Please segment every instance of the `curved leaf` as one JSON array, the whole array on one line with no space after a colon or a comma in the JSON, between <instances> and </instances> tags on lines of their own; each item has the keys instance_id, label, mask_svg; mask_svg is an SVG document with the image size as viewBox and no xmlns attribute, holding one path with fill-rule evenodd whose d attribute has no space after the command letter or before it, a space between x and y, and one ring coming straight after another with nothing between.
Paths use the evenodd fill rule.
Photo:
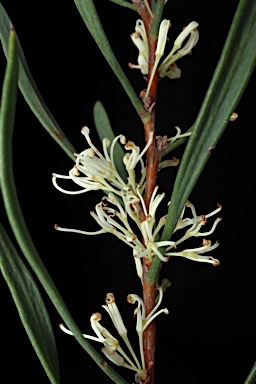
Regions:
<instances>
[{"instance_id":1,"label":"curved leaf","mask_svg":"<svg viewBox=\"0 0 256 384\"><path fill-rule=\"evenodd\" d=\"M256 64L256 4L255 0L241 0L237 9L225 44L222 53L198 116L193 126L193 130L186 147L175 182L166 224L161 240L166 240L170 238L172 234L182 210L206 163L227 125L231 115L234 111L243 93ZM155 258L153 265L147 276L150 282L155 280L160 263L159 259Z\"/></svg>"},{"instance_id":2,"label":"curved leaf","mask_svg":"<svg viewBox=\"0 0 256 384\"><path fill-rule=\"evenodd\" d=\"M26 101L33 112L43 126L53 138L72 159L74 159L74 154L76 151L63 132L48 109L37 87L28 67L22 48L17 37L17 44L19 60L19 87ZM0 36L4 52L7 58L8 50L8 45L9 33L11 22L4 8L0 2Z\"/></svg>"},{"instance_id":3,"label":"curved leaf","mask_svg":"<svg viewBox=\"0 0 256 384\"><path fill-rule=\"evenodd\" d=\"M22 322L30 340L43 366L50 381L55 384L60 382L58 358L54 336L49 317L40 294L34 281L28 270L20 259L12 244L1 225L0 226L0 268L5 279L8 285L17 308ZM17 91L18 69L18 60L15 34L12 29L10 36L10 40L8 58L8 63L4 81L1 108L1 116L4 116L8 126L12 126L14 122L15 111ZM6 164L1 161L1 168L6 168ZM11 133L9 130L7 133L9 139L11 139Z\"/></svg>"},{"instance_id":4,"label":"curved leaf","mask_svg":"<svg viewBox=\"0 0 256 384\"><path fill-rule=\"evenodd\" d=\"M78 10L92 36L100 49L105 58L123 87L129 98L132 104L139 115L142 121L145 123L150 119L150 115L144 108L140 100L137 96L135 92L114 54L107 38L104 31L101 23L98 16L93 0L74 0Z\"/></svg>"},{"instance_id":5,"label":"curved leaf","mask_svg":"<svg viewBox=\"0 0 256 384\"><path fill-rule=\"evenodd\" d=\"M129 384L112 368L107 364L102 364L103 358L82 335L64 302L42 261L35 247L31 238L22 213L18 198L13 174L12 153L12 137L16 102L17 86L17 76L18 62L11 56L16 52L12 52L12 46L10 43L11 53L8 60L8 67L3 88L0 119L0 177L2 190L2 194L7 215L13 231L20 248L45 290L64 322L72 332L76 339L85 350L102 370L117 384ZM15 42L15 33L12 31L12 38Z\"/></svg>"},{"instance_id":6,"label":"curved leaf","mask_svg":"<svg viewBox=\"0 0 256 384\"><path fill-rule=\"evenodd\" d=\"M58 357L55 340L50 320L42 298L34 280L14 248L14 247L0 223L0 268L3 275L10 290L21 320L33 347L51 383L55 384L60 382Z\"/></svg>"},{"instance_id":7,"label":"curved leaf","mask_svg":"<svg viewBox=\"0 0 256 384\"><path fill-rule=\"evenodd\" d=\"M111 142L115 139L115 135L113 131L106 111L101 102L97 101L94 106L93 111L94 121L97 131L99 137L101 141L107 137ZM127 180L127 172L124 165L123 160L124 155L125 157L125 152L119 142L116 142L114 150L114 158L115 164L119 174L123 180Z\"/></svg>"}]
</instances>

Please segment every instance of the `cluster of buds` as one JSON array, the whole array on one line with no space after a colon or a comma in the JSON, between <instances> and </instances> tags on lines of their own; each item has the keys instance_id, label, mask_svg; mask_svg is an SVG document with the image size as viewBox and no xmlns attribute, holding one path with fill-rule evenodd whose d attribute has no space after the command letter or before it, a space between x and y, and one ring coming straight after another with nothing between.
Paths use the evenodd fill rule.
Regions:
<instances>
[{"instance_id":1,"label":"cluster of buds","mask_svg":"<svg viewBox=\"0 0 256 384\"><path fill-rule=\"evenodd\" d=\"M94 336L83 334L84 338L102 343L104 346L101 350L107 358L115 364L129 369L135 371L138 376L141 380L145 379L147 374L145 364L142 341L143 333L149 324L161 313L168 314L168 309L166 308L159 310L158 309L162 301L163 295L163 291L161 287L158 287L159 293L158 300L152 311L145 317L145 306L143 301L137 294L129 294L127 298L128 302L133 304L137 301L138 305L134 312L134 316L137 318L136 329L138 334L140 350L140 358L137 357L128 338L127 331L119 310L116 304L114 295L112 293L108 293L105 300L106 305L101 305L108 313L119 335L122 339L131 354L130 358L126 352L122 349L118 340L104 327L100 323L102 316L99 312L92 314L90 319L92 328L96 335ZM74 334L62 324L59 324L61 330L70 335Z\"/></svg>"},{"instance_id":2,"label":"cluster of buds","mask_svg":"<svg viewBox=\"0 0 256 384\"><path fill-rule=\"evenodd\" d=\"M76 164L70 171L68 176L53 174L53 183L57 189L68 194L77 194L95 190L103 190L106 194L99 203L95 205L95 210L90 213L101 228L95 232L75 229L65 228L55 225L56 229L60 231L81 233L87 235L96 235L104 233L111 233L132 248L138 276L142 279L142 258L146 258L150 265L154 257L158 257L164 262L168 261L171 256L179 256L187 259L211 263L216 266L220 262L211 256L201 255L216 248L218 243L211 245L210 240L206 240L206 236L212 234L221 218L215 220L210 230L206 232L200 232L202 226L206 225L207 219L221 211L221 205L211 213L204 215L197 215L194 207L191 203L187 203L176 226L175 231L189 227L184 235L174 242L170 240L162 241L156 240L161 237L161 233L166 221L167 215L156 218L156 213L159 206L163 201L165 197L164 193L159 194L157 185L152 194L148 208L146 207L143 197L143 193L145 186L145 165L142 157L152 140L152 134L142 152L133 142L127 141L123 135L117 136L111 144L108 139L103 139L103 154L94 146L89 137L89 129L85 127L81 130L90 147L76 156ZM114 147L119 139L127 152L124 156L123 161L127 174L126 182L119 176L114 159ZM177 246L184 241L191 237L199 237L203 237L203 246L192 249L186 249L180 252L176 251ZM71 191L61 188L57 183L57 179L70 179L82 188L77 191ZM160 163L159 168L178 164L178 159ZM184 218L185 208L190 208L193 218ZM139 182L137 182L135 169L140 163L140 175ZM171 142L181 136L179 128L175 137L171 138ZM110 145L110 152L106 151Z\"/></svg>"}]
</instances>

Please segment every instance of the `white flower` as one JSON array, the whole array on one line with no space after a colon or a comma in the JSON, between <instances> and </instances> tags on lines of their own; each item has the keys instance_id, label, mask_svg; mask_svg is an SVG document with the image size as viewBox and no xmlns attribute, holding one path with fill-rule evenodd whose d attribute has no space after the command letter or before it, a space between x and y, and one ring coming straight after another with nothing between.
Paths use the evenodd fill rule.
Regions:
<instances>
[{"instance_id":1,"label":"white flower","mask_svg":"<svg viewBox=\"0 0 256 384\"><path fill-rule=\"evenodd\" d=\"M123 206L119 201L114 194L111 193L103 198L101 202L95 206L95 211L90 213L102 229L92 232L59 227L55 225L56 230L68 232L74 232L87 235L94 235L108 232L114 235L126 244L133 249L133 253L136 265L137 272L140 278L142 278L142 267L141 258L146 257L151 263L156 254L163 261L167 261L170 257L165 257L158 251L158 247L174 245L174 241L155 242L155 238L165 223L166 217L164 216L157 224L155 215L158 207L166 194L157 194L158 187L155 188L151 198L148 211L138 186L136 192L136 196L131 190L125 190L121 191L121 195L123 202ZM143 237L143 243L134 232L129 221L131 221L135 223L140 233L140 237Z\"/></svg>"},{"instance_id":2,"label":"white flower","mask_svg":"<svg viewBox=\"0 0 256 384\"><path fill-rule=\"evenodd\" d=\"M155 53L155 56L158 61L159 61L162 56L163 56L165 47L166 44L168 31L170 27L170 21L166 19L164 19L161 23L159 29L158 37L157 46Z\"/></svg>"},{"instance_id":3,"label":"white flower","mask_svg":"<svg viewBox=\"0 0 256 384\"><path fill-rule=\"evenodd\" d=\"M181 129L177 126L175 126L176 131L177 131L176 135L167 139L167 140L169 143L169 145L173 144L177 139L184 137L190 136L192 132L187 132L183 134L181 133Z\"/></svg>"},{"instance_id":4,"label":"white flower","mask_svg":"<svg viewBox=\"0 0 256 384\"><path fill-rule=\"evenodd\" d=\"M209 235L213 233L217 225L221 221L220 217L216 218L210 230L206 232L200 232L201 227L207 224L207 219L211 217L217 213L222 209L221 205L217 204L217 207L218 208L206 215L197 215L194 205L188 202L184 208L180 218L177 224L174 232L175 232L188 226L191 226L180 239L176 240L175 245L176 246L191 237L204 237ZM214 245L211 245L211 241L204 239L203 242L203 247L196 248L190 249L186 249L181 252L169 252L172 246L167 247L164 256L179 256L184 257L188 259L197 261L210 263L216 266L220 264L219 260L215 259L211 256L201 256L201 254L207 252L216 248L219 245L217 241ZM191 209L192 214L193 218L183 218L186 207Z\"/></svg>"},{"instance_id":5,"label":"white flower","mask_svg":"<svg viewBox=\"0 0 256 384\"><path fill-rule=\"evenodd\" d=\"M142 344L142 333L154 318L162 312L168 315L168 311L166 308L156 312L162 300L163 294L162 288L159 286L159 298L157 303L149 315L145 317L145 309L144 302L136 295L130 294L127 298L130 303L138 302L138 308L134 311L134 315L137 315L137 324L136 328L139 335L141 358L141 364L139 361L133 349L127 336L127 330L115 301L115 297L112 293L108 293L105 300L106 304L102 306L108 313L115 327L127 346L134 360L134 362L120 346L119 341L105 328L98 322L102 319L102 315L98 312L93 314L90 319L92 328L97 336L94 336L83 334L84 338L94 341L101 342L104 346L101 350L109 360L116 364L137 372L139 378L143 380L146 378L147 374L145 367L144 356ZM74 334L62 324L59 324L61 330L70 335Z\"/></svg>"},{"instance_id":6,"label":"white flower","mask_svg":"<svg viewBox=\"0 0 256 384\"><path fill-rule=\"evenodd\" d=\"M139 369L141 370L141 366L133 349L127 336L127 330L124 324L118 308L115 302L115 298L113 294L112 293L108 293L106 297L105 301L107 305L103 305L102 307L107 311L112 321L120 336L121 336L129 350L135 361L138 368Z\"/></svg>"},{"instance_id":7,"label":"white flower","mask_svg":"<svg viewBox=\"0 0 256 384\"><path fill-rule=\"evenodd\" d=\"M143 75L149 74L148 73L148 42L145 27L143 21L139 19L139 20L136 21L135 32L131 34L131 38L134 44L135 44L139 51L138 60L138 65L129 64L131 68L139 68L141 71Z\"/></svg>"},{"instance_id":8,"label":"white flower","mask_svg":"<svg viewBox=\"0 0 256 384\"><path fill-rule=\"evenodd\" d=\"M174 62L170 64L167 71L164 75L171 79L177 79L181 77L181 71L179 67L177 66L176 62ZM163 77L163 72L162 71L160 77Z\"/></svg>"},{"instance_id":9,"label":"white flower","mask_svg":"<svg viewBox=\"0 0 256 384\"><path fill-rule=\"evenodd\" d=\"M132 187L133 191L136 192L137 184L143 186L144 186L145 179L146 175L146 168L144 162L142 158L151 144L153 139L153 132L150 132L149 139L147 143L142 151L140 151L140 148L133 143L135 142L129 141L125 143L124 147L127 151L131 151L124 156L123 161L127 171L128 175L128 185ZM135 173L135 169L138 163L140 163L141 167L141 177L139 181L140 182L136 182Z\"/></svg>"},{"instance_id":10,"label":"white flower","mask_svg":"<svg viewBox=\"0 0 256 384\"><path fill-rule=\"evenodd\" d=\"M190 53L191 53L192 49L196 44L199 38L199 34L197 28L199 25L197 22L193 21L184 29L175 41L172 51L168 55L164 60L159 67L159 76L162 77L167 76L171 78L178 77L177 68L172 68L172 64L182 57ZM190 36L188 40L182 48L182 45L185 40L190 34ZM174 75L175 72L175 77Z\"/></svg>"},{"instance_id":11,"label":"white flower","mask_svg":"<svg viewBox=\"0 0 256 384\"><path fill-rule=\"evenodd\" d=\"M136 330L138 334L140 350L142 362L142 368L145 369L145 365L143 349L143 333L149 324L161 313L163 313L168 314L169 312L167 308L162 309L156 312L156 311L160 305L163 297L163 291L161 287L158 287L159 293L159 297L157 303L150 313L146 316L145 313L145 306L143 301L138 295L134 294L129 294L127 297L128 302L132 304L138 303L138 305L134 312L134 316L136 316L137 320L136 326Z\"/></svg>"},{"instance_id":12,"label":"white flower","mask_svg":"<svg viewBox=\"0 0 256 384\"><path fill-rule=\"evenodd\" d=\"M207 219L212 216L219 212L222 208L222 206L218 204L217 205L218 208L211 212L211 213L201 216L197 216L196 213L194 206L189 202L187 202L186 207L188 207L191 209L193 216L192 220L191 218L182 219L182 216L181 218L177 225L175 230L183 228L191 224L191 226L187 231L184 236L177 241L176 240L176 245L177 245L188 238L191 237L207 236L213 233L217 225L221 220L221 218L220 217L216 218L214 222L210 231L204 232L200 232L201 227L207 223Z\"/></svg>"},{"instance_id":13,"label":"white flower","mask_svg":"<svg viewBox=\"0 0 256 384\"><path fill-rule=\"evenodd\" d=\"M199 34L197 28L200 25L194 21L189 24L180 34L175 41L173 48L161 64L158 66L159 62L164 53L165 46L166 44L168 31L171 25L169 20L165 19L161 22L159 29L157 47L155 53L155 63L149 80L145 97L147 97L149 93L155 72L158 67L159 76L163 77L167 76L171 79L179 78L181 75L181 71L177 66L176 61L186 55L191 53L192 49L196 44L199 38ZM136 24L135 31L131 36L132 40L139 50L138 65L130 64L128 65L132 68L139 68L144 76L148 74L148 56L149 54L147 37L144 24L143 24L142 20L137 20ZM189 37L184 46L182 45L189 35Z\"/></svg>"},{"instance_id":14,"label":"white flower","mask_svg":"<svg viewBox=\"0 0 256 384\"><path fill-rule=\"evenodd\" d=\"M102 229L93 232L59 227L55 225L56 230L68 232L74 232L87 235L95 235L103 233L111 233L133 249L133 253L137 274L142 281L142 258L146 258L150 265L156 255L163 262L167 262L171 256L181 256L193 260L212 263L214 265L218 265L219 261L209 256L199 256L204 252L212 250L216 248L218 244L213 245L204 239L204 247L192 249L186 249L181 252L170 252L170 250L191 237L205 237L213 233L221 218L216 218L210 230L201 233L201 227L207 224L207 219L219 212L222 208L220 205L213 211L205 215L197 215L194 206L188 201L175 228L174 232L189 227L183 236L174 241L170 240L160 241L155 241L166 222L167 215L162 216L157 222L156 217L156 211L166 194L157 194L158 186L154 190L150 202L148 210L147 209L139 188L137 186L137 193L135 196L131 190L121 191L123 206L119 201L115 195L111 193L103 198L101 202L95 206L95 211L91 212L92 216ZM186 207L191 209L192 217L183 218ZM140 235L140 239L132 227L132 221L136 224ZM159 248L165 248L165 253L160 252Z\"/></svg>"},{"instance_id":15,"label":"white flower","mask_svg":"<svg viewBox=\"0 0 256 384\"><path fill-rule=\"evenodd\" d=\"M114 363L119 366L123 366L130 369L137 371L136 367L132 362L132 365L126 363L124 359L125 357L127 360L127 356L120 346L118 340L112 336L108 330L100 325L99 321L101 320L102 316L100 313L94 313L90 319L92 328L97 336L93 336L85 334L82 334L84 338L103 343L105 347L101 349L105 356ZM70 335L74 334L69 330L61 323L59 326L61 330ZM127 361L131 360L128 357Z\"/></svg>"},{"instance_id":16,"label":"white flower","mask_svg":"<svg viewBox=\"0 0 256 384\"><path fill-rule=\"evenodd\" d=\"M207 219L221 210L221 206L209 214L202 216L197 216L194 206L188 202L185 206L190 208L193 218L183 218L185 207L177 224L175 230L190 227L181 238L175 241L170 240L160 241L156 240L161 234L162 229L166 222L167 215L162 216L157 221L156 212L166 194L157 194L158 189L157 185L152 194L148 207L146 207L142 193L145 187L145 167L143 156L153 141L153 133L151 132L147 143L142 151L131 141L126 142L126 138L121 134L113 140L108 153L109 139L103 139L103 156L97 149L90 140L88 127L84 127L82 131L90 147L77 156L76 165L67 176L53 174L53 183L60 191L70 194L83 193L92 190L101 189L109 193L95 207L95 211L89 212L100 227L97 231L86 231L55 226L58 231L73 232L88 235L96 235L104 233L111 233L132 248L138 277L142 280L142 258L146 258L150 265L155 257L159 257L161 261L165 262L169 260L170 256L176 255L203 261L207 257L195 256L195 252L205 252L205 248L200 248L193 251L191 249L175 253L168 252L190 237L208 236L213 233L221 218L217 218L208 232L200 232L202 226L206 224ZM127 152L123 158L123 162L127 172L127 184L122 180L117 171L114 161L114 148L118 139ZM56 182L57 178L63 178L70 179L83 188L78 191L68 191L60 188ZM174 142L177 138L182 137L180 128L176 127L178 133L171 138L158 143L159 150L166 148L167 142ZM159 169L169 166L177 165L179 160L175 158L160 162ZM139 162L141 176L138 183L136 179L135 169ZM164 255L161 251L166 246ZM207 260L214 260L209 256Z\"/></svg>"},{"instance_id":17,"label":"white flower","mask_svg":"<svg viewBox=\"0 0 256 384\"><path fill-rule=\"evenodd\" d=\"M103 149L104 157L91 141L89 135L90 131L87 127L83 127L81 131L90 147L79 154L76 155L76 165L69 171L69 176L65 176L54 173L52 178L54 186L59 190L67 194L78 194L94 190L100 190L118 193L121 189L127 186L118 173L113 158L114 147L116 143L121 137L121 135L117 136L112 142L109 156L107 149L110 143L106 137L103 141ZM56 180L57 178L64 179L70 179L78 185L82 187L82 189L77 191L70 191L59 187Z\"/></svg>"},{"instance_id":18,"label":"white flower","mask_svg":"<svg viewBox=\"0 0 256 384\"><path fill-rule=\"evenodd\" d=\"M141 166L141 178L139 182L142 186L145 180L145 165L142 158L148 148L151 144L153 139L153 132L151 132L149 139L143 150L140 152L140 148L130 141L126 144L126 139L123 135L119 135L112 141L109 153L108 150L110 143L107 138L103 139L103 154L95 147L91 141L89 134L90 132L87 127L83 127L81 132L85 137L90 148L83 151L79 154L76 154L76 164L70 171L68 176L53 173L52 180L55 187L59 190L64 193L73 195L83 193L94 190L102 190L106 192L112 192L120 196L121 196L121 190L132 187L134 191L136 190L135 169L139 162ZM127 152L123 159L124 164L127 172L127 182L124 181L119 174L116 168L114 160L114 149L118 139L123 144ZM57 179L68 179L83 188L77 191L72 191L61 188L57 183Z\"/></svg>"},{"instance_id":19,"label":"white flower","mask_svg":"<svg viewBox=\"0 0 256 384\"><path fill-rule=\"evenodd\" d=\"M211 245L211 241L209 240L204 239L203 242L203 246L201 247L190 249L186 249L180 252L166 252L165 255L174 256L179 256L195 261L210 263L214 265L214 266L218 266L220 263L218 259L216 259L209 255L203 256L200 254L207 252L216 248L219 244L217 241L215 244Z\"/></svg>"},{"instance_id":20,"label":"white flower","mask_svg":"<svg viewBox=\"0 0 256 384\"><path fill-rule=\"evenodd\" d=\"M138 188L136 193L139 195L144 215L144 220L137 223L138 226L142 234L143 238L144 247L145 249L140 252L136 253L135 257L138 258L146 257L149 261L151 263L155 254L163 261L168 261L169 257L164 257L158 250L159 247L171 245L172 247L176 244L172 241L166 241L156 242L155 238L164 224L166 219L165 216L159 220L159 224L155 228L156 220L155 215L157 208L165 196L165 194L163 193L159 195L156 194L159 187L155 187L151 197L148 212L143 199Z\"/></svg>"},{"instance_id":21,"label":"white flower","mask_svg":"<svg viewBox=\"0 0 256 384\"><path fill-rule=\"evenodd\" d=\"M146 92L145 97L148 97L149 91L151 87L152 82L160 60L164 53L164 51L167 39L167 34L170 27L170 21L165 19L161 22L159 29L158 37L157 46L155 53L155 60L148 84Z\"/></svg>"}]
</instances>

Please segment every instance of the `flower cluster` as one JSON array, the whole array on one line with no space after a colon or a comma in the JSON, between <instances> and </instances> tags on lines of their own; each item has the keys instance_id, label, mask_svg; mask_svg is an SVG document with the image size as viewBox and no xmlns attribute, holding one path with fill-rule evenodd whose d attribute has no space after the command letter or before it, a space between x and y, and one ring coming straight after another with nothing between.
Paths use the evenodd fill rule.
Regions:
<instances>
[{"instance_id":1,"label":"flower cluster","mask_svg":"<svg viewBox=\"0 0 256 384\"><path fill-rule=\"evenodd\" d=\"M193 47L197 44L199 37L199 33L197 29L199 25L197 22L193 21L182 31L175 41L171 51L164 60L159 67L158 71L161 78L166 76L172 79L178 78L181 76L181 72L176 63L177 60L186 55L191 53ZM148 75L148 63L149 55L147 35L143 21L138 19L135 26L135 32L131 34L131 39L139 51L138 60L138 65L130 64L130 67L140 69L143 75ZM155 66L157 67L162 56L163 56L167 38L168 31L171 26L170 21L165 19L161 23L159 28L158 41L155 53ZM186 43L182 46L184 42L188 37Z\"/></svg>"},{"instance_id":2,"label":"flower cluster","mask_svg":"<svg viewBox=\"0 0 256 384\"><path fill-rule=\"evenodd\" d=\"M218 213L222 209L221 205L217 204L217 208L213 211L208 214L204 215L197 215L195 208L189 201L184 208L179 220L177 224L174 232L175 232L188 226L190 226L185 233L179 240L175 241L175 248L182 242L186 240L191 237L204 237L203 242L203 246L190 249L186 249L180 252L169 252L172 247L170 246L166 248L165 252L165 256L180 256L192 260L202 262L210 263L215 266L218 266L220 262L216 259L211 256L207 255L203 256L201 254L212 250L216 248L220 244L217 242L212 245L210 240L205 239L205 237L213 233L217 225L221 221L220 217L216 218L210 230L206 232L199 232L202 226L206 225L208 218ZM185 207L190 208L193 218L184 218Z\"/></svg>"},{"instance_id":3,"label":"flower cluster","mask_svg":"<svg viewBox=\"0 0 256 384\"><path fill-rule=\"evenodd\" d=\"M54 186L62 192L69 194L79 194L94 190L102 190L107 193L112 192L120 196L126 189L132 190L136 195L136 186L137 184L143 187L145 180L146 170L144 162L142 158L144 154L152 142L153 134L151 133L147 144L142 151L131 141L127 142L125 136L121 135L117 136L112 142L110 146L110 141L107 138L103 139L103 155L93 144L89 135L90 131L88 127L83 127L81 131L85 138L89 146L90 147L79 154L75 154L76 158L76 164L70 171L68 176L66 176L54 173L52 178ZM122 179L117 170L114 159L114 150L118 140L123 145L126 152L123 161L127 174L127 180L126 182ZM77 191L69 191L62 188L57 184L57 179L70 179L83 188ZM141 176L138 183L136 181L135 169L138 163L141 165ZM109 145L111 149L108 151Z\"/></svg>"},{"instance_id":4,"label":"flower cluster","mask_svg":"<svg viewBox=\"0 0 256 384\"><path fill-rule=\"evenodd\" d=\"M94 336L83 334L84 338L103 343L104 346L101 350L107 358L115 364L135 371L141 379L145 379L146 373L142 340L143 333L149 324L161 313L169 314L167 308L162 309L157 311L162 301L163 295L163 291L161 287L158 287L159 293L159 297L157 303L151 312L146 317L145 312L145 306L143 300L138 295L130 294L127 298L128 302L133 304L137 301L138 305L134 312L134 316L137 316L136 330L138 334L140 350L140 359L138 359L131 345L127 335L127 330L125 326L119 310L115 302L115 298L112 293L108 293L105 300L106 305L102 306L108 313L119 335L123 340L131 355L131 359L121 347L119 341L105 328L100 323L102 316L99 312L92 314L90 319L92 328L96 335ZM61 330L70 335L74 334L62 324L59 324Z\"/></svg>"},{"instance_id":5,"label":"flower cluster","mask_svg":"<svg viewBox=\"0 0 256 384\"><path fill-rule=\"evenodd\" d=\"M170 21L165 18L161 23L159 29L157 45L155 53L155 60L151 75L148 84L146 95L148 94L155 72L158 66L158 73L161 78L166 76L172 79L181 77L181 72L176 63L180 58L192 52L192 49L198 41L199 37L199 33L197 29L199 25L197 22L193 21L182 31L175 41L171 51L159 66L159 63L164 53L167 40L168 31L171 26ZM136 21L135 32L131 34L131 39L139 51L138 60L137 58L138 64L128 64L132 68L136 68L140 69L143 75L148 75L148 69L149 53L147 35L143 21L139 19Z\"/></svg>"},{"instance_id":6,"label":"flower cluster","mask_svg":"<svg viewBox=\"0 0 256 384\"><path fill-rule=\"evenodd\" d=\"M219 261L211 256L201 255L218 247L217 241L213 246L206 237L212 234L221 219L217 218L208 232L201 232L201 227L207 224L207 219L218 213L221 209L220 205L212 212L205 215L197 215L194 207L191 203L187 203L175 228L175 232L188 227L187 231L175 242L171 240L160 241L161 233L166 221L167 215L158 218L156 214L159 206L165 198L165 193L158 194L158 186L154 190L147 208L143 198L143 193L145 186L145 165L142 157L152 140L152 135L142 151L131 141L126 142L124 135L117 136L110 145L109 139L103 139L103 155L92 143L89 136L89 129L85 126L82 131L90 147L76 156L76 163L67 176L53 174L53 183L57 189L68 194L75 194L87 192L93 190L103 190L106 194L91 213L91 215L101 228L96 231L85 231L54 226L60 231L73 232L89 235L96 235L104 233L111 233L132 248L138 276L142 279L142 258L146 258L150 265L155 255L165 262L172 256L179 256L187 259L219 265ZM118 173L114 160L114 148L119 139L127 152L124 156L123 161L127 174L126 184ZM203 246L192 249L176 250L180 243L191 237L203 237ZM61 188L57 183L57 179L70 179L83 188L77 191L71 191ZM178 164L175 160L160 163L159 168ZM137 183L135 169L140 163L140 179ZM192 217L184 218L185 209L190 209ZM181 136L180 129L177 129L177 135L170 142ZM110 152L106 150L110 146Z\"/></svg>"}]
</instances>

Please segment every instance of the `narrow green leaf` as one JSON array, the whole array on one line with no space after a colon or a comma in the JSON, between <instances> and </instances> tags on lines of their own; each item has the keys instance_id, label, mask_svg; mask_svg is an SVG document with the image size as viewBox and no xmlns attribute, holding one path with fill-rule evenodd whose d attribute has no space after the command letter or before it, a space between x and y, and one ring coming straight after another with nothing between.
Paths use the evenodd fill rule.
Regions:
<instances>
[{"instance_id":1,"label":"narrow green leaf","mask_svg":"<svg viewBox=\"0 0 256 384\"><path fill-rule=\"evenodd\" d=\"M256 381L256 363L255 363L252 368L245 382L243 383L246 384L254 384Z\"/></svg>"},{"instance_id":2,"label":"narrow green leaf","mask_svg":"<svg viewBox=\"0 0 256 384\"><path fill-rule=\"evenodd\" d=\"M18 198L13 174L12 153L12 135L13 131L16 102L18 70L18 64L15 53L10 43L10 54L3 89L1 103L0 126L0 176L3 200L8 218L14 234L22 252L41 283L59 314L61 318L72 332L77 340L84 349L92 358L101 369L117 384L128 384L109 364L105 365L102 357L82 335L64 302L42 261L35 247L31 238L22 213ZM12 36L15 42L15 34L13 30Z\"/></svg>"},{"instance_id":3,"label":"narrow green leaf","mask_svg":"<svg viewBox=\"0 0 256 384\"><path fill-rule=\"evenodd\" d=\"M97 132L101 141L107 137L111 142L115 139L115 135L113 131L106 111L101 102L97 101L94 106L93 111L94 121ZM114 161L119 174L125 182L127 180L127 172L124 165L123 160L125 153L122 147L118 141L115 145L114 150Z\"/></svg>"},{"instance_id":4,"label":"narrow green leaf","mask_svg":"<svg viewBox=\"0 0 256 384\"><path fill-rule=\"evenodd\" d=\"M138 12L138 7L135 5L130 3L126 0L109 0L112 2L118 5L128 8L137 12Z\"/></svg>"},{"instance_id":5,"label":"narrow green leaf","mask_svg":"<svg viewBox=\"0 0 256 384\"><path fill-rule=\"evenodd\" d=\"M162 20L162 15L165 3L165 0L158 0L155 7L154 11L154 15L152 27L150 31L150 35L156 39L158 38L158 36L159 26Z\"/></svg>"},{"instance_id":6,"label":"narrow green leaf","mask_svg":"<svg viewBox=\"0 0 256 384\"><path fill-rule=\"evenodd\" d=\"M37 87L28 67L22 48L17 37L17 42L19 61L19 87L26 101L31 109L42 125L67 154L73 159L76 151L63 132L55 120L45 103ZM4 8L0 2L0 37L5 55L7 56L8 50L9 29L10 29L11 22Z\"/></svg>"},{"instance_id":7,"label":"narrow green leaf","mask_svg":"<svg viewBox=\"0 0 256 384\"><path fill-rule=\"evenodd\" d=\"M118 79L122 85L130 100L135 109L143 122L146 123L150 119L150 115L144 108L140 100L136 94L134 90L120 65L114 54L110 45L98 16L93 0L74 0L78 10L82 18L91 34L101 51L110 66Z\"/></svg>"},{"instance_id":8,"label":"narrow green leaf","mask_svg":"<svg viewBox=\"0 0 256 384\"><path fill-rule=\"evenodd\" d=\"M3 275L10 290L21 320L33 347L51 383L55 384L60 382L58 357L55 340L50 320L42 298L34 280L14 248L4 229L0 223L0 268Z\"/></svg>"},{"instance_id":9,"label":"narrow green leaf","mask_svg":"<svg viewBox=\"0 0 256 384\"><path fill-rule=\"evenodd\" d=\"M45 307L43 301L35 283L30 274L23 263L20 259L4 230L0 224L0 267L3 275L10 289L12 296L17 308L22 322L39 359L50 381L55 384L60 382L58 358L53 332L46 308ZM4 80L1 107L1 116L3 116L8 127L13 126L14 122L17 92L18 70L18 60L15 31L11 30L8 57L8 63ZM11 142L12 136L12 130L7 130L6 135L7 140ZM6 163L0 162L2 169L6 167ZM1 145L2 143L2 134L1 136Z\"/></svg>"},{"instance_id":10,"label":"narrow green leaf","mask_svg":"<svg viewBox=\"0 0 256 384\"><path fill-rule=\"evenodd\" d=\"M229 121L231 115L234 111L245 89L256 63L256 4L255 0L241 0L239 4L236 12L225 44L218 64L214 73L212 80L197 118L193 127L193 131L188 141L179 169L175 182L166 224L161 240L166 240L170 238L172 234L183 208L205 165L213 150L225 129ZM160 260L156 257L147 277L151 283L154 280L160 265Z\"/></svg>"}]
</instances>

